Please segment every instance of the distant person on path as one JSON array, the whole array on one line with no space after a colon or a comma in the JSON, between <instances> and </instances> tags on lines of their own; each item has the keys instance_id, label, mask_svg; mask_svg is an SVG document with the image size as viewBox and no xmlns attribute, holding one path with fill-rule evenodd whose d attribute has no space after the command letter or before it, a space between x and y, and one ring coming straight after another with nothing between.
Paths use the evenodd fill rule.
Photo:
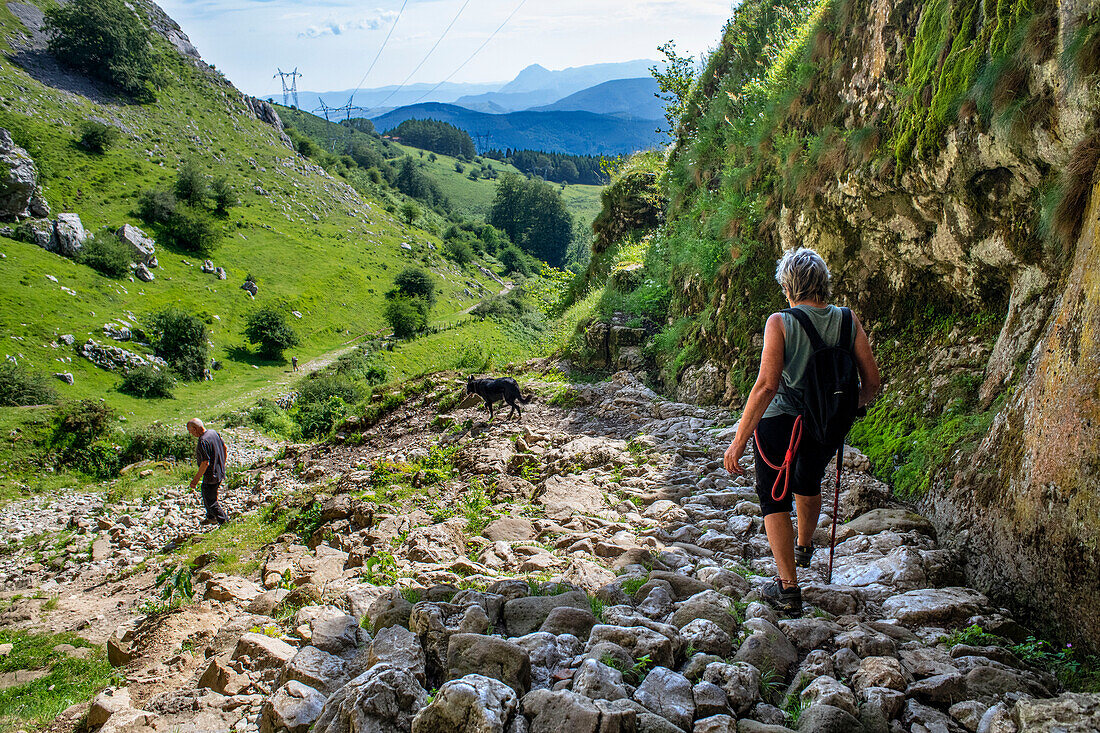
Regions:
<instances>
[{"instance_id":1,"label":"distant person on path","mask_svg":"<svg viewBox=\"0 0 1100 733\"><path fill-rule=\"evenodd\" d=\"M756 483L768 541L777 565L778 577L762 589L764 599L781 610L801 614L802 602L796 567L809 568L821 505L821 482L830 457L837 454L858 411L869 403L880 389L880 374L865 331L857 317L847 309L827 304L831 293L830 274L826 263L814 250L803 248L786 252L778 262L776 278L791 308L768 317L758 378L748 398L734 439L724 455L725 470L741 476L746 472L739 464L753 435ZM835 417L822 427L822 406L833 403ZM791 521L792 497L797 510L797 539ZM847 388L821 388L832 376L835 385L843 381ZM845 373L846 380L835 375Z\"/></svg>"},{"instance_id":2,"label":"distant person on path","mask_svg":"<svg viewBox=\"0 0 1100 733\"><path fill-rule=\"evenodd\" d=\"M190 434L198 439L196 454L198 469L190 484L190 489L195 489L201 480L201 490L206 516L202 523L223 525L229 520L228 516L218 499L219 488L225 477L227 457L227 448L217 431L206 428L200 419L194 418L187 423L187 429Z\"/></svg>"},{"instance_id":3,"label":"distant person on path","mask_svg":"<svg viewBox=\"0 0 1100 733\"><path fill-rule=\"evenodd\" d=\"M292 360L292 368L294 372L298 372L298 360L297 356L293 356L291 362Z\"/></svg>"}]
</instances>

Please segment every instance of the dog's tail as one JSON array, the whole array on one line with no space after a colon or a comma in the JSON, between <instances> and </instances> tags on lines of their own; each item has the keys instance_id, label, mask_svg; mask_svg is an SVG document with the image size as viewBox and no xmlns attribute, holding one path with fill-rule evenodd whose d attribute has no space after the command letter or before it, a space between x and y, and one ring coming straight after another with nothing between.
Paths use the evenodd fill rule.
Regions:
<instances>
[{"instance_id":1,"label":"dog's tail","mask_svg":"<svg viewBox=\"0 0 1100 733\"><path fill-rule=\"evenodd\" d=\"M528 404L533 401L535 397L534 393L531 393L526 396L520 395L519 400L524 404Z\"/></svg>"}]
</instances>

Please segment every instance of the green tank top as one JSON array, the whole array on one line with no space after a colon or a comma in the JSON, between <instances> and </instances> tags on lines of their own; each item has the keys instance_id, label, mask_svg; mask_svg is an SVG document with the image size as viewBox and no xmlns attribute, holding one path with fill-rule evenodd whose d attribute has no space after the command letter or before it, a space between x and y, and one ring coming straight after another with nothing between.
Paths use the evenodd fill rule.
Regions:
<instances>
[{"instance_id":1,"label":"green tank top","mask_svg":"<svg viewBox=\"0 0 1100 733\"><path fill-rule=\"evenodd\" d=\"M802 381L809 358L813 351L810 341L800 324L789 313L781 313L785 331L784 365L782 373L781 388L766 410L762 419L783 415L798 415L799 411L788 395L789 390L799 390L802 386ZM838 345L842 321L842 310L833 304L822 308L806 305L795 306L806 313L826 344ZM854 347L856 328L852 327L852 342L848 347Z\"/></svg>"}]
</instances>

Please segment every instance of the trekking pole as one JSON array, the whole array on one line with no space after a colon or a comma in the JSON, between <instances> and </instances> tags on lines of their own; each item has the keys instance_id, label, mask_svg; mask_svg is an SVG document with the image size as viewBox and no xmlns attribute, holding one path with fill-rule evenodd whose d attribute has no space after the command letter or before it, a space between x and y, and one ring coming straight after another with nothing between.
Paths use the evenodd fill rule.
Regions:
<instances>
[{"instance_id":1,"label":"trekking pole","mask_svg":"<svg viewBox=\"0 0 1100 733\"><path fill-rule=\"evenodd\" d=\"M834 509L832 520L828 573L826 585L831 584L833 569L834 553L836 541L837 524L839 512L839 501L841 474L842 470L844 444L842 443L838 450L836 458L836 481L834 497Z\"/></svg>"}]
</instances>

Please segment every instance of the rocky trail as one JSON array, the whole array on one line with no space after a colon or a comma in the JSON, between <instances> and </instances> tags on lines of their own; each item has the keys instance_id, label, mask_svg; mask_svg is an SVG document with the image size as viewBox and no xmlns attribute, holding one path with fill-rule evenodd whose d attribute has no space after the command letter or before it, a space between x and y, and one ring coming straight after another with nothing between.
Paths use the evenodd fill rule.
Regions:
<instances>
[{"instance_id":1,"label":"rocky trail","mask_svg":"<svg viewBox=\"0 0 1100 733\"><path fill-rule=\"evenodd\" d=\"M624 371L598 385L521 378L540 395L520 420L484 422L485 408L462 400L459 378L429 379L372 427L352 419L328 445L287 445L280 454L246 455L225 500L238 522L291 520L278 540L261 548L243 576L218 573L216 551L195 559L193 602L148 616L139 609L157 594L153 577L173 559L165 551L199 537L197 496L174 487L154 499L106 505L103 495L69 495L9 504L0 525L20 547L0 559L5 627L75 631L106 645L126 683L67 711L55 727L64 730L81 718L103 731L290 731L294 733L626 733L936 732L1089 731L1100 729L1100 697L1065 693L1055 678L1002 646L971 646L957 631L977 624L991 634L1021 641L1027 633L979 592L961 585L956 557L938 541L929 521L890 501L888 488L868 474L866 457L847 451L833 583L825 585L829 520L823 515L812 568L800 571L805 607L801 617L785 618L758 601L759 588L775 573L750 477L730 477L720 465L737 416L723 410L666 401Z\"/></svg>"}]
</instances>

